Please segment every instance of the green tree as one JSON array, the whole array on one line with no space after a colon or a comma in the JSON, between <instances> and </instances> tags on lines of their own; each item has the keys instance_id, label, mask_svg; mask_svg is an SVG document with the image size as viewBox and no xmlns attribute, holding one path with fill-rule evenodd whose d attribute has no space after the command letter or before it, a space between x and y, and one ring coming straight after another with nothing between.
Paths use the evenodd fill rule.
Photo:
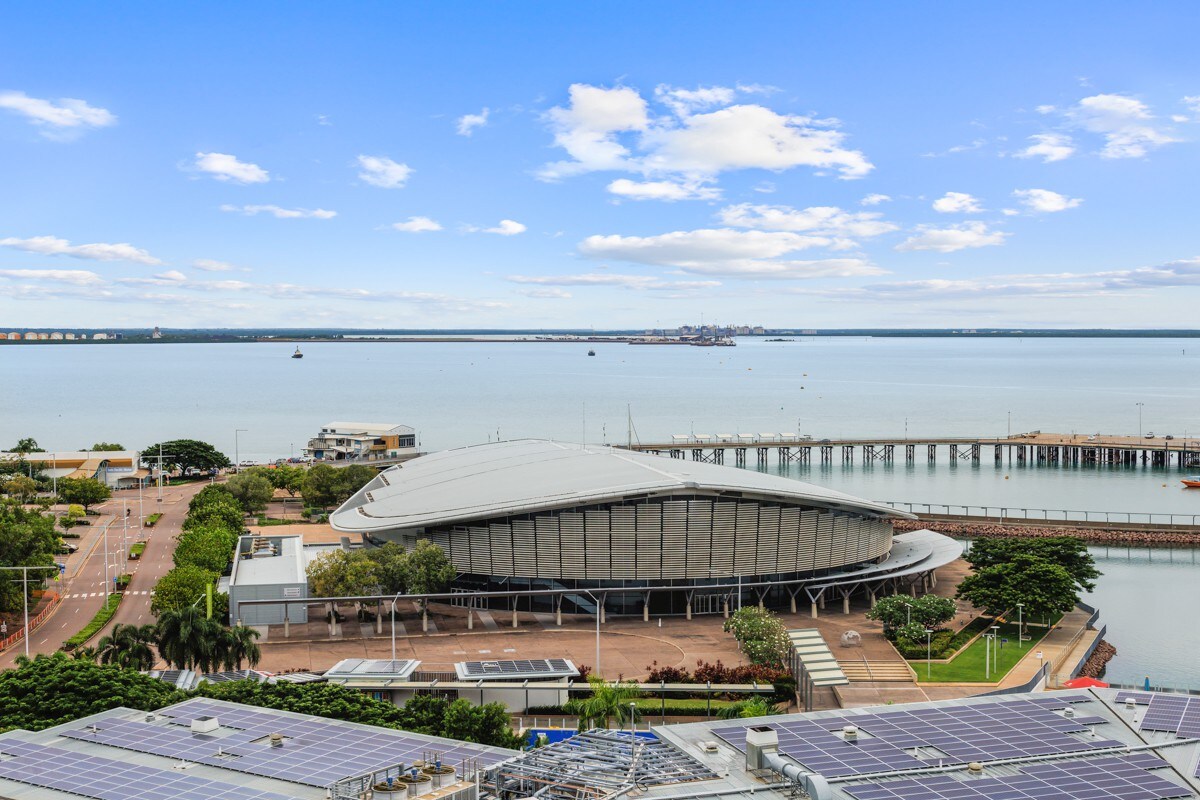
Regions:
<instances>
[{"instance_id":1,"label":"green tree","mask_svg":"<svg viewBox=\"0 0 1200 800\"><path fill-rule=\"evenodd\" d=\"M225 643L225 628L215 620L207 618L203 610L195 606L186 606L181 608L164 611L159 617L157 625L157 636L159 652L163 659L177 669L197 669L203 672L210 672L224 660L221 650Z\"/></svg>"},{"instance_id":2,"label":"green tree","mask_svg":"<svg viewBox=\"0 0 1200 800\"><path fill-rule=\"evenodd\" d=\"M225 484L209 484L194 495L189 502L188 511L190 515L196 513L198 509L214 504L220 504L231 501L235 502L231 493Z\"/></svg>"},{"instance_id":3,"label":"green tree","mask_svg":"<svg viewBox=\"0 0 1200 800\"><path fill-rule=\"evenodd\" d=\"M221 662L224 669L229 670L240 670L244 661L252 669L256 667L261 659L261 650L256 640L260 637L260 632L247 626L238 625L224 629L224 640L221 647Z\"/></svg>"},{"instance_id":4,"label":"green tree","mask_svg":"<svg viewBox=\"0 0 1200 800\"><path fill-rule=\"evenodd\" d=\"M757 697L752 699L740 701L723 707L718 710L717 716L721 719L731 719L752 718L779 714L775 706L763 699Z\"/></svg>"},{"instance_id":5,"label":"green tree","mask_svg":"<svg viewBox=\"0 0 1200 800\"><path fill-rule=\"evenodd\" d=\"M87 659L76 659L62 653L39 655L31 660L19 657L15 668L0 672L0 732L14 729L39 730L120 706L143 710L152 710L184 700L185 695L163 682L137 672L110 665L99 665Z\"/></svg>"},{"instance_id":6,"label":"green tree","mask_svg":"<svg viewBox=\"0 0 1200 800\"><path fill-rule=\"evenodd\" d=\"M223 574L231 562L237 539L236 534L231 536L230 531L220 524L197 525L181 532L176 538L177 543L173 556L175 567L199 567L207 572Z\"/></svg>"},{"instance_id":7,"label":"green tree","mask_svg":"<svg viewBox=\"0 0 1200 800\"><path fill-rule=\"evenodd\" d=\"M406 579L406 564L407 556L403 547L393 542L387 542L380 546L364 551L376 566L376 575L382 593L391 594L405 593Z\"/></svg>"},{"instance_id":8,"label":"green tree","mask_svg":"<svg viewBox=\"0 0 1200 800\"><path fill-rule=\"evenodd\" d=\"M60 541L53 516L34 509L28 509L15 500L0 500L0 566L23 566L52 568L44 571L30 572L29 588L30 592L40 587L42 579L53 575L54 559ZM21 572L4 570L0 574L0 610L10 611L23 607Z\"/></svg>"},{"instance_id":9,"label":"green tree","mask_svg":"<svg viewBox=\"0 0 1200 800\"><path fill-rule=\"evenodd\" d=\"M274 488L270 481L261 475L248 472L234 476L227 481L226 486L233 497L247 513L255 514L263 511L274 496Z\"/></svg>"},{"instance_id":10,"label":"green tree","mask_svg":"<svg viewBox=\"0 0 1200 800\"><path fill-rule=\"evenodd\" d=\"M31 437L26 437L18 440L16 444L11 448L10 452L19 453L23 455L31 453L47 452L39 446L37 440Z\"/></svg>"},{"instance_id":11,"label":"green tree","mask_svg":"<svg viewBox=\"0 0 1200 800\"><path fill-rule=\"evenodd\" d=\"M1008 563L1020 555L1032 555L1062 567L1072 576L1081 591L1092 591L1095 587L1095 580L1102 575L1096 568L1094 559L1083 540L1072 537L1049 537L1031 539L1009 538L979 539L973 543L965 558L977 570Z\"/></svg>"},{"instance_id":12,"label":"green tree","mask_svg":"<svg viewBox=\"0 0 1200 800\"><path fill-rule=\"evenodd\" d=\"M151 608L152 613L159 616L168 611L173 611L192 606L199 600L202 607L207 587L210 583L216 585L219 574L196 566L180 566L172 569L160 578L155 587ZM218 606L223 604L226 616L228 612L227 596L222 593L214 593L214 616L223 617L218 611Z\"/></svg>"},{"instance_id":13,"label":"green tree","mask_svg":"<svg viewBox=\"0 0 1200 800\"><path fill-rule=\"evenodd\" d=\"M86 513L82 506L77 504L71 504L63 515L59 518L58 522L64 533L68 532L79 523Z\"/></svg>"},{"instance_id":14,"label":"green tree","mask_svg":"<svg viewBox=\"0 0 1200 800\"><path fill-rule=\"evenodd\" d=\"M225 529L233 539L240 536L244 530L244 511L242 507L232 496L219 499L214 497L205 504L189 512L182 526L182 530L216 526Z\"/></svg>"},{"instance_id":15,"label":"green tree","mask_svg":"<svg viewBox=\"0 0 1200 800\"><path fill-rule=\"evenodd\" d=\"M118 443L99 442L92 445L90 449L92 451L123 451L124 447Z\"/></svg>"},{"instance_id":16,"label":"green tree","mask_svg":"<svg viewBox=\"0 0 1200 800\"><path fill-rule=\"evenodd\" d=\"M101 664L113 664L124 668L138 670L149 670L153 668L156 658L154 646L157 640L157 628L153 625L128 625L116 623L108 635L103 636L98 642L95 649L96 655Z\"/></svg>"},{"instance_id":17,"label":"green tree","mask_svg":"<svg viewBox=\"0 0 1200 800\"><path fill-rule=\"evenodd\" d=\"M750 606L738 610L724 624L724 630L733 634L747 658L754 664L781 668L785 666L790 656L791 646L785 626L774 613L756 606Z\"/></svg>"},{"instance_id":18,"label":"green tree","mask_svg":"<svg viewBox=\"0 0 1200 800\"><path fill-rule=\"evenodd\" d=\"M305 476L307 471L301 467L284 464L280 464L273 467L253 467L247 470L246 474L260 475L268 480L274 488L286 490L291 498L301 492Z\"/></svg>"},{"instance_id":19,"label":"green tree","mask_svg":"<svg viewBox=\"0 0 1200 800\"><path fill-rule=\"evenodd\" d=\"M36 497L38 490L38 485L36 481L26 475L16 474L3 483L4 491L8 496L16 498L23 503L29 503Z\"/></svg>"},{"instance_id":20,"label":"green tree","mask_svg":"<svg viewBox=\"0 0 1200 800\"><path fill-rule=\"evenodd\" d=\"M479 706L464 698L459 698L446 704L441 722L441 726L436 735L452 739L515 749L522 748L528 735L519 736L512 731L510 716L500 703L489 703Z\"/></svg>"},{"instance_id":21,"label":"green tree","mask_svg":"<svg viewBox=\"0 0 1200 800\"><path fill-rule=\"evenodd\" d=\"M977 569L961 581L956 595L993 617L1015 608L1019 602L1024 605L1025 618L1069 612L1079 600L1079 588L1076 579L1066 568L1031 554L1015 555L1010 561Z\"/></svg>"},{"instance_id":22,"label":"green tree","mask_svg":"<svg viewBox=\"0 0 1200 800\"><path fill-rule=\"evenodd\" d=\"M348 550L336 549L319 555L310 562L307 568L307 576L315 597L332 597L360 595L369 593L379 586L380 582L375 561L363 550Z\"/></svg>"},{"instance_id":23,"label":"green tree","mask_svg":"<svg viewBox=\"0 0 1200 800\"><path fill-rule=\"evenodd\" d=\"M210 444L198 440L182 439L161 442L164 469L178 469L183 471L194 469L207 472L216 469L228 468L232 465L228 458ZM141 461L148 466L157 465L160 443L155 443L144 448L141 452Z\"/></svg>"},{"instance_id":24,"label":"green tree","mask_svg":"<svg viewBox=\"0 0 1200 800\"><path fill-rule=\"evenodd\" d=\"M579 730L586 730L593 727L601 727L608 728L611 719L615 718L620 728L629 720L632 713L634 721L641 718L635 702L642 695L635 683L622 681L608 682L596 676L589 676L588 681L592 695L580 701L578 708L579 720Z\"/></svg>"},{"instance_id":25,"label":"green tree","mask_svg":"<svg viewBox=\"0 0 1200 800\"><path fill-rule=\"evenodd\" d=\"M90 506L110 498L112 494L111 489L100 481L93 478L63 478L58 481L58 494L61 502L81 505L87 511Z\"/></svg>"},{"instance_id":26,"label":"green tree","mask_svg":"<svg viewBox=\"0 0 1200 800\"><path fill-rule=\"evenodd\" d=\"M403 564L404 588L409 594L424 594L444 591L455 577L456 571L441 547L425 539L418 539L412 551L407 553Z\"/></svg>"},{"instance_id":27,"label":"green tree","mask_svg":"<svg viewBox=\"0 0 1200 800\"><path fill-rule=\"evenodd\" d=\"M364 465L353 465L346 467L336 468L326 464L318 464L308 470L301 487L301 493L307 505L325 509L342 504L379 474L374 468Z\"/></svg>"},{"instance_id":28,"label":"green tree","mask_svg":"<svg viewBox=\"0 0 1200 800\"><path fill-rule=\"evenodd\" d=\"M917 626L923 632L927 628L939 630L957 614L957 607L953 600L935 595L926 595L916 599L906 595L894 595L879 600L874 607L865 614L867 618L883 622L884 635L893 640L899 629L910 624Z\"/></svg>"}]
</instances>

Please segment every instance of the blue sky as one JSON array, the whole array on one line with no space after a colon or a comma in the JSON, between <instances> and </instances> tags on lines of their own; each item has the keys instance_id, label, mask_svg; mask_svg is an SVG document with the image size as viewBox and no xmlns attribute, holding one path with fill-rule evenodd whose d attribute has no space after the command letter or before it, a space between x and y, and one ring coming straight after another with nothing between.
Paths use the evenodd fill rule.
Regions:
<instances>
[{"instance_id":1,"label":"blue sky","mask_svg":"<svg viewBox=\"0 0 1200 800\"><path fill-rule=\"evenodd\" d=\"M1200 14L1191 3L956 4L464 3L26 4L7 8L0 49L0 329L42 326L644 327L707 320L794 327L1195 327L1200 281L1195 180L1200 164L1200 57L1192 39Z\"/></svg>"}]
</instances>

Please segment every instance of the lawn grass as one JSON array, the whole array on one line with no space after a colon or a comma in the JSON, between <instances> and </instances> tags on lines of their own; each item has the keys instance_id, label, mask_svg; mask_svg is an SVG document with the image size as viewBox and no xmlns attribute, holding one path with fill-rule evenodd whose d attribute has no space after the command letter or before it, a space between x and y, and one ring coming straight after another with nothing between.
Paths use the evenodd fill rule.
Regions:
<instances>
[{"instance_id":1,"label":"lawn grass","mask_svg":"<svg viewBox=\"0 0 1200 800\"><path fill-rule=\"evenodd\" d=\"M1000 624L999 639L1009 641L998 650L992 647L993 660L998 660L998 664L991 664L990 675L985 678L985 663L987 659L985 651L986 639L982 637L948 663L935 663L928 666L921 660L913 659L909 663L916 673L919 682L998 682L1048 633L1049 628L1025 626L1026 634L1032 638L1024 643L1018 642L1018 625L1014 622Z\"/></svg>"}]
</instances>

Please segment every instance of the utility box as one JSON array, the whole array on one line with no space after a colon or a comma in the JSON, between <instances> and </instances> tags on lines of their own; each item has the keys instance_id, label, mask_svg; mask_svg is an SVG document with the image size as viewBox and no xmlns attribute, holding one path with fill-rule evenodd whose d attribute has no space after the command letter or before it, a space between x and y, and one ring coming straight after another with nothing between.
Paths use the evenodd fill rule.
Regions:
<instances>
[{"instance_id":1,"label":"utility box","mask_svg":"<svg viewBox=\"0 0 1200 800\"><path fill-rule=\"evenodd\" d=\"M752 771L757 770L768 769L767 755L776 753L778 749L778 734L776 730L768 726L760 725L747 728L746 737L746 748L747 770Z\"/></svg>"}]
</instances>

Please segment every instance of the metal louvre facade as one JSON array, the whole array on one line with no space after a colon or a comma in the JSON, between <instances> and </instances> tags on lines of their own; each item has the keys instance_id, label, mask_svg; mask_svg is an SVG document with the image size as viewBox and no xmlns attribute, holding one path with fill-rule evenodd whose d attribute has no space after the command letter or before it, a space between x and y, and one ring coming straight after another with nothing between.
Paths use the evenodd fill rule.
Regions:
<instances>
[{"instance_id":1,"label":"metal louvre facade","mask_svg":"<svg viewBox=\"0 0 1200 800\"><path fill-rule=\"evenodd\" d=\"M893 525L890 519L772 501L676 494L668 496L557 510L426 529L421 535L442 547L460 572L494 579L545 579L578 585L656 585L701 582L738 576L805 576L880 559L891 550Z\"/></svg>"}]
</instances>

